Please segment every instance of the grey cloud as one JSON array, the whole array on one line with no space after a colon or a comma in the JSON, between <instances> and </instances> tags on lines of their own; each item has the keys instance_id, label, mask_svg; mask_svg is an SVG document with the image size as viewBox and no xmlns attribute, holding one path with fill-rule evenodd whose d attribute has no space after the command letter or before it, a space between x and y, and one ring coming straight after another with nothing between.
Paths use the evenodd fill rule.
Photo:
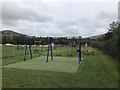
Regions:
<instances>
[{"instance_id":1,"label":"grey cloud","mask_svg":"<svg viewBox=\"0 0 120 90\"><path fill-rule=\"evenodd\" d=\"M41 2L40 6L37 2L38 5L33 6L31 2L31 5L28 9L27 5L29 5L28 3L23 7L22 8L19 4L17 5L16 3L8 4L5 3L3 6L3 24L5 24L9 26L12 25L15 30L21 33L24 33L30 35L49 36L67 36L65 35L76 36L80 35L85 36L96 35L107 32L103 30L106 29L110 22L116 19L116 17L115 13L109 11L108 13L106 8L106 11L106 12L96 11L92 11L93 15L94 14L92 17L91 12L90 10L89 12L89 8L85 11L89 13L89 15L87 15L83 13L78 13L78 9L82 10L81 9L79 6L73 8L71 7L62 9L62 7L61 6L56 7L56 4L54 7L54 4L47 4L44 6ZM74 12L74 14L64 13L70 10L70 12ZM44 7L48 8L48 10L44 9ZM64 5L67 7L67 4ZM101 10L104 11L105 11L105 10ZM34 6L34 10L33 8ZM72 6L72 3L71 4Z\"/></svg>"},{"instance_id":2,"label":"grey cloud","mask_svg":"<svg viewBox=\"0 0 120 90\"><path fill-rule=\"evenodd\" d=\"M118 7L118 20L120 24L120 2L119 0Z\"/></svg>"},{"instance_id":3,"label":"grey cloud","mask_svg":"<svg viewBox=\"0 0 120 90\"><path fill-rule=\"evenodd\" d=\"M68 27L63 29L63 33L71 35L74 35L72 36L79 34L79 28L76 26L70 26Z\"/></svg>"},{"instance_id":4,"label":"grey cloud","mask_svg":"<svg viewBox=\"0 0 120 90\"><path fill-rule=\"evenodd\" d=\"M69 21L58 21L57 23L57 27L60 28L64 28L72 25L76 25L77 24L76 21L71 21L67 20Z\"/></svg>"},{"instance_id":5,"label":"grey cloud","mask_svg":"<svg viewBox=\"0 0 120 90\"><path fill-rule=\"evenodd\" d=\"M105 11L101 12L95 16L97 17L96 18L102 19L103 21L107 20L110 21L116 19L117 21L117 12L103 12ZM116 11L117 11L117 10L116 9Z\"/></svg>"},{"instance_id":6,"label":"grey cloud","mask_svg":"<svg viewBox=\"0 0 120 90\"><path fill-rule=\"evenodd\" d=\"M17 24L15 20L2 20L2 24L5 25L7 25L16 26Z\"/></svg>"},{"instance_id":7,"label":"grey cloud","mask_svg":"<svg viewBox=\"0 0 120 90\"><path fill-rule=\"evenodd\" d=\"M18 5L14 3L3 3L2 10L2 18L4 22L2 23L6 24L10 24L11 23L7 23L11 20L12 23L12 20L15 24L17 21L18 20L25 20L38 22L42 23L40 22L49 22L50 21L51 22L52 21L52 17L49 17L51 16L41 14L39 10L39 13L34 11L33 10L21 7Z\"/></svg>"},{"instance_id":8,"label":"grey cloud","mask_svg":"<svg viewBox=\"0 0 120 90\"><path fill-rule=\"evenodd\" d=\"M101 34L105 33L107 31L107 27L110 25L108 24L114 20L117 20L115 19L116 17L117 16L113 13L112 15L112 12L106 13L108 12L102 12L98 13L95 17L94 15L94 18L90 17L83 17L75 21L65 21L58 23L58 26L63 32L64 33L72 35L77 35L79 34L88 36L91 35L96 35ZM101 32L103 33L100 32L100 30L103 30L103 27L104 29L105 30ZM73 27L77 27L78 28L73 28Z\"/></svg>"},{"instance_id":9,"label":"grey cloud","mask_svg":"<svg viewBox=\"0 0 120 90\"><path fill-rule=\"evenodd\" d=\"M106 26L106 22L102 23L102 21L96 18L92 18L88 17L84 18L84 17L77 20L71 21L67 20L69 21L63 21L59 22L56 24L57 26L61 31L64 35L72 35L72 36L76 35L74 36L79 35L87 35L85 36L89 35L88 36L92 34L94 34L92 35L96 34L97 29L99 28L99 29L104 27L105 28L106 28L105 24Z\"/></svg>"},{"instance_id":10,"label":"grey cloud","mask_svg":"<svg viewBox=\"0 0 120 90\"><path fill-rule=\"evenodd\" d=\"M105 27L106 23L106 21L102 19L96 17L92 18L89 17L85 18L79 19L79 25L83 25L85 27L89 27L87 28L92 27L97 28L101 28Z\"/></svg>"},{"instance_id":11,"label":"grey cloud","mask_svg":"<svg viewBox=\"0 0 120 90\"><path fill-rule=\"evenodd\" d=\"M60 21L54 22L56 27L57 28L59 28L57 29L61 31L61 35L66 35L64 36L68 35L73 36L78 34L79 36L79 28L77 24L78 24L78 22L74 20L74 21L67 20L67 22L65 19L64 21Z\"/></svg>"}]
</instances>

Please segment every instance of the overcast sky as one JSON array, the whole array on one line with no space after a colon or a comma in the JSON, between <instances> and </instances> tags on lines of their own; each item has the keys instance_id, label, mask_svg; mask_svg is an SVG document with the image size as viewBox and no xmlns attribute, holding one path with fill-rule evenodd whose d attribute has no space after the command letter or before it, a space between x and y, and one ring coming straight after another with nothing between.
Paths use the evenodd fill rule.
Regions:
<instances>
[{"instance_id":1,"label":"overcast sky","mask_svg":"<svg viewBox=\"0 0 120 90\"><path fill-rule=\"evenodd\" d=\"M21 33L29 35L46 36L80 36L85 37L103 34L107 32L109 30L107 30L110 23L114 21L117 21L118 17L118 3L116 2L54 2L55 0L52 2L42 2L44 1L36 2L6 2L2 3L2 30L12 30Z\"/></svg>"}]
</instances>

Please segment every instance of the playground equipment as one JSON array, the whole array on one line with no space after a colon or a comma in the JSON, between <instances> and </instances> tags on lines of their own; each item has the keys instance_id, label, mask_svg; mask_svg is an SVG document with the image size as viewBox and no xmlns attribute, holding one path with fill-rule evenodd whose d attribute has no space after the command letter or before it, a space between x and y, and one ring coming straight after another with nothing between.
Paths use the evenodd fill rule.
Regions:
<instances>
[{"instance_id":1,"label":"playground equipment","mask_svg":"<svg viewBox=\"0 0 120 90\"><path fill-rule=\"evenodd\" d=\"M40 51L41 46L40 48L41 41L35 41L34 44L34 53L38 53L40 55L41 54Z\"/></svg>"},{"instance_id":2,"label":"playground equipment","mask_svg":"<svg viewBox=\"0 0 120 90\"><path fill-rule=\"evenodd\" d=\"M28 37L27 39L25 52L24 62L26 59L27 47L28 44L29 46L29 47L31 58L32 60L32 55L30 42Z\"/></svg>"},{"instance_id":3,"label":"playground equipment","mask_svg":"<svg viewBox=\"0 0 120 90\"><path fill-rule=\"evenodd\" d=\"M49 45L48 46L47 51L42 51L44 52L42 53L47 52L47 57L46 62L48 62L49 56L49 51L51 54L51 59L53 62L53 51L55 52L56 49L56 56L69 57L74 57L75 54L78 58L79 55L79 63L78 61L79 65L81 61L81 36L78 37L80 38L72 39L72 38L68 40L66 38L62 39L63 38L57 39L53 38L55 37L49 37L45 39L47 40L48 38L48 43L45 43ZM41 42L42 41L38 40L36 42L35 40L34 46L36 45L36 48L34 47L34 52L38 52L40 55L40 47L43 47L39 44L41 44ZM30 43L29 38L27 38L26 49L25 48L25 53L24 62L26 59L27 45L29 45L30 52L31 58L32 60L32 56ZM52 50L52 46L51 42L54 43L55 43L53 50ZM76 40L78 42L80 43L77 45ZM43 42L44 44L44 39ZM77 48L78 45L78 50ZM76 41L74 41L75 39Z\"/></svg>"},{"instance_id":4,"label":"playground equipment","mask_svg":"<svg viewBox=\"0 0 120 90\"><path fill-rule=\"evenodd\" d=\"M62 45L58 44L56 46L56 56L61 56L61 46Z\"/></svg>"},{"instance_id":5,"label":"playground equipment","mask_svg":"<svg viewBox=\"0 0 120 90\"><path fill-rule=\"evenodd\" d=\"M51 38L52 37L48 37L48 43L49 41L48 46L47 58L46 62L48 62L49 52L49 48L51 51L51 59L53 62L53 56L52 51Z\"/></svg>"},{"instance_id":6,"label":"playground equipment","mask_svg":"<svg viewBox=\"0 0 120 90\"><path fill-rule=\"evenodd\" d=\"M68 45L67 53L67 57L73 57L75 52L77 51L77 47L76 49L77 45L75 41L71 41L73 42L69 42ZM74 52L74 53L73 54L73 52ZM76 54L77 54L77 53L76 52Z\"/></svg>"},{"instance_id":7,"label":"playground equipment","mask_svg":"<svg viewBox=\"0 0 120 90\"><path fill-rule=\"evenodd\" d=\"M94 51L90 51L87 46L89 45L86 43L83 45L82 45L81 49L84 53L84 55L92 55L90 54L94 55L96 53Z\"/></svg>"},{"instance_id":8,"label":"playground equipment","mask_svg":"<svg viewBox=\"0 0 120 90\"><path fill-rule=\"evenodd\" d=\"M81 61L81 36L79 36L79 50L78 48L79 52L79 65Z\"/></svg>"},{"instance_id":9,"label":"playground equipment","mask_svg":"<svg viewBox=\"0 0 120 90\"><path fill-rule=\"evenodd\" d=\"M72 43L69 42L68 45L67 53L67 57L73 57L73 50ZM71 51L68 51L69 50Z\"/></svg>"}]
</instances>

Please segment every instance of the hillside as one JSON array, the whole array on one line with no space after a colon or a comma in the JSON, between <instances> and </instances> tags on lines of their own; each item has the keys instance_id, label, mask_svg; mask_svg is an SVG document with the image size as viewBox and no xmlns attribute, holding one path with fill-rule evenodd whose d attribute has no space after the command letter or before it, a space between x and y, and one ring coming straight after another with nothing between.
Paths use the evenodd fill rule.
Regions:
<instances>
[{"instance_id":1,"label":"hillside","mask_svg":"<svg viewBox=\"0 0 120 90\"><path fill-rule=\"evenodd\" d=\"M88 37L86 38L93 39L97 39L104 36L106 34L103 34L99 35Z\"/></svg>"},{"instance_id":2,"label":"hillside","mask_svg":"<svg viewBox=\"0 0 120 90\"><path fill-rule=\"evenodd\" d=\"M22 33L15 32L11 30L2 30L4 31L0 31L0 36L1 34L4 35L13 35L11 34L16 35L26 35L24 34L20 34ZM99 37L103 37L105 35L103 34L101 35L99 35L87 37L85 39L89 38L90 39L98 39ZM73 38L72 36L70 37L69 35L68 38ZM79 36L75 37L74 38L79 38L77 37Z\"/></svg>"},{"instance_id":3,"label":"hillside","mask_svg":"<svg viewBox=\"0 0 120 90\"><path fill-rule=\"evenodd\" d=\"M26 35L24 34L18 33L11 30L2 30L4 31L0 31L0 34L5 35Z\"/></svg>"}]
</instances>

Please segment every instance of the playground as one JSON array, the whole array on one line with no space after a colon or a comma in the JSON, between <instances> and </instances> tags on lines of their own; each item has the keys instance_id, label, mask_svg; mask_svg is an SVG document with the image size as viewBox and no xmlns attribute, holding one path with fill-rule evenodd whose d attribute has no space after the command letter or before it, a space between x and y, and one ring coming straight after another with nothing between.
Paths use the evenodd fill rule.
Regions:
<instances>
[{"instance_id":1,"label":"playground","mask_svg":"<svg viewBox=\"0 0 120 90\"><path fill-rule=\"evenodd\" d=\"M89 89L87 88L95 89L99 88L104 89L119 89L119 72L120 68L119 64L120 54L120 2L117 0L71 0L13 0L4 0L0 2L1 8L1 17L0 22L1 27L0 34L0 69L0 89L4 90L7 89L40 89L44 88L59 89L82 89L82 88Z\"/></svg>"},{"instance_id":2,"label":"playground","mask_svg":"<svg viewBox=\"0 0 120 90\"><path fill-rule=\"evenodd\" d=\"M15 50L13 46L13 55L10 56L11 57L17 56L16 55L17 53L15 52L20 51L18 54L22 56L20 57L24 56L24 61L8 65L4 66L5 67L12 68L25 69L32 70L30 69L35 70L41 70L52 71L61 72L76 73L79 67L81 60L81 43L80 41L81 37L79 37L79 44L78 46L75 42L71 43L69 41L68 45L66 45L60 44L60 43L53 46L51 43L51 38L48 38L48 44L46 48L45 45L42 45L40 40L37 36L35 39L39 39L39 41L35 41L33 46L31 48L30 38L27 38L25 50L24 55L23 53L24 47L19 45ZM37 54L39 55L35 58L34 58L31 56L35 56L31 54ZM3 55L4 57L4 52ZM27 58L29 57L30 59ZM79 49L80 47L80 51ZM7 55L9 56L9 54ZM29 60L26 60L27 59Z\"/></svg>"},{"instance_id":3,"label":"playground","mask_svg":"<svg viewBox=\"0 0 120 90\"><path fill-rule=\"evenodd\" d=\"M61 44L59 43L57 44L54 42L56 44L49 43L49 39L46 40L47 44L42 44L42 41L37 44L33 43L33 45L31 45L31 51L30 53L29 43L27 46L27 50L25 46L24 45L24 49L19 46L20 47L14 46L2 46L2 50L3 54L2 53L3 61L2 59L3 81L3 88L62 88L66 87L73 88L79 87L77 88L104 88L108 87L110 88L114 88L118 87L118 81L117 83L118 77L118 71L117 66L118 66L117 62L112 59L112 58L108 56L103 54L104 53L94 48L89 47L87 46L86 48L86 44L82 45L80 49L79 48L79 37L76 42L76 44L73 40L72 43L67 42L67 44ZM55 41L56 40L51 40L52 42ZM52 47L52 53L51 50L51 45ZM81 52L79 52L80 50L81 48ZM36 41L40 41L40 38L39 40ZM78 57L81 56L81 58ZM93 52L95 53L90 53ZM26 58L25 56L26 53ZM32 54L32 59L31 57ZM79 62L80 59L80 64Z\"/></svg>"},{"instance_id":4,"label":"playground","mask_svg":"<svg viewBox=\"0 0 120 90\"><path fill-rule=\"evenodd\" d=\"M110 56L102 54L104 53L94 48L89 48L95 51L97 53L94 55L86 55L82 54L83 60L81 60L81 64L79 66L78 62L78 58L77 57L75 61L74 59L76 58L63 57L59 57L64 59L60 59L56 57L53 58L54 61L51 60L51 57L49 57L49 60L47 64L46 61L46 57L44 58L44 56L40 57L38 57L38 54L33 54L33 59L30 59L30 55L28 53L27 58L27 59L24 63L24 54L23 56L19 55L13 56L15 57L4 58L2 63L3 65L3 78L2 76L3 82L3 88L63 88L67 87L72 88L116 88L118 87L118 63L111 58ZM10 48L14 48L12 47L7 47L9 48L8 53L10 49ZM38 58L42 58L44 59L36 59Z\"/></svg>"}]
</instances>

